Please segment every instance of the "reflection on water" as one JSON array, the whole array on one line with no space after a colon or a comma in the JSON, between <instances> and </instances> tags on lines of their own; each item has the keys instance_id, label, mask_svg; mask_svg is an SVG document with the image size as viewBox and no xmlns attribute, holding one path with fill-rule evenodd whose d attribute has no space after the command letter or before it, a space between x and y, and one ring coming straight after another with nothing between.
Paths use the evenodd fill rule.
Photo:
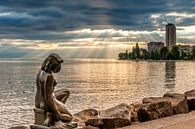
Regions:
<instances>
[{"instance_id":1,"label":"reflection on water","mask_svg":"<svg viewBox=\"0 0 195 129\"><path fill-rule=\"evenodd\" d=\"M145 61L123 61L103 59L65 59L61 72L54 75L58 83L57 88L68 88L71 93L70 97L67 102L67 108L73 113L88 108L104 109L123 102L129 104L135 102L140 102L144 97L155 96L161 96L166 93L174 92L183 93L188 90L195 89L195 62L191 61L180 61L176 62L172 61L153 61L149 62ZM33 123L34 119L33 116L35 81L35 77L39 68L41 67L42 60L16 60L12 61L6 60L0 60L0 99L0 128L5 128L13 125L17 125Z\"/></svg>"},{"instance_id":2,"label":"reflection on water","mask_svg":"<svg viewBox=\"0 0 195 129\"><path fill-rule=\"evenodd\" d=\"M174 91L175 84L176 72L176 66L175 61L166 61L165 64L165 87L168 91L166 92L170 93Z\"/></svg>"}]
</instances>

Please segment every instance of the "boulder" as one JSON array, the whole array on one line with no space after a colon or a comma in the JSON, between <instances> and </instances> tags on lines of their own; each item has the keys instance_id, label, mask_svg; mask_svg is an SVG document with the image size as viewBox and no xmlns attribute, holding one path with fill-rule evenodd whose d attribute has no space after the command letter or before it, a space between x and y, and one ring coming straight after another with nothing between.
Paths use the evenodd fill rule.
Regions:
<instances>
[{"instance_id":1,"label":"boulder","mask_svg":"<svg viewBox=\"0 0 195 129\"><path fill-rule=\"evenodd\" d=\"M129 105L125 104L120 104L118 105L113 107L105 110L102 110L98 112L98 116L97 118L93 118L86 121L85 124L86 126L90 125L92 126L99 127L101 129L108 129L113 128L126 126L131 124L130 113L129 109L130 107Z\"/></svg>"},{"instance_id":2,"label":"boulder","mask_svg":"<svg viewBox=\"0 0 195 129\"><path fill-rule=\"evenodd\" d=\"M101 129L114 129L114 128L127 126L131 124L130 120L122 118L110 117L106 117L102 118L98 118L90 119L85 122L86 126L90 126L89 125L97 127Z\"/></svg>"},{"instance_id":3,"label":"boulder","mask_svg":"<svg viewBox=\"0 0 195 129\"><path fill-rule=\"evenodd\" d=\"M143 104L141 105L140 106L137 110L138 110L137 113L137 117L140 122L148 121L151 120L167 116L173 115L173 109L171 105L171 102L169 101L155 101L145 102L146 100L145 98L143 101ZM148 98L146 99L151 99L151 100L155 98Z\"/></svg>"},{"instance_id":4,"label":"boulder","mask_svg":"<svg viewBox=\"0 0 195 129\"><path fill-rule=\"evenodd\" d=\"M81 111L73 115L73 121L78 123L78 126L81 127L85 127L85 121L92 118L97 118L98 116L98 111L95 109L88 109Z\"/></svg>"},{"instance_id":5,"label":"boulder","mask_svg":"<svg viewBox=\"0 0 195 129\"><path fill-rule=\"evenodd\" d=\"M174 114L184 114L189 112L188 102L187 101L187 97L183 94L175 93L171 94L170 93L166 94L162 97L167 98L171 98L171 104L174 110Z\"/></svg>"},{"instance_id":6,"label":"boulder","mask_svg":"<svg viewBox=\"0 0 195 129\"><path fill-rule=\"evenodd\" d=\"M185 92L185 96L186 94L188 104L189 110L195 110L195 90L193 90Z\"/></svg>"},{"instance_id":7,"label":"boulder","mask_svg":"<svg viewBox=\"0 0 195 129\"><path fill-rule=\"evenodd\" d=\"M128 105L130 106L131 118L131 122L139 122L138 115L137 114L139 110L143 107L143 104L141 103L135 103Z\"/></svg>"},{"instance_id":8,"label":"boulder","mask_svg":"<svg viewBox=\"0 0 195 129\"><path fill-rule=\"evenodd\" d=\"M88 126L87 126L81 129L98 129L100 128L96 127L90 125Z\"/></svg>"},{"instance_id":9,"label":"boulder","mask_svg":"<svg viewBox=\"0 0 195 129\"><path fill-rule=\"evenodd\" d=\"M17 126L9 128L10 129L31 129L29 127L25 126Z\"/></svg>"},{"instance_id":10,"label":"boulder","mask_svg":"<svg viewBox=\"0 0 195 129\"><path fill-rule=\"evenodd\" d=\"M130 120L128 121L132 120L129 118L131 117L130 110L130 106L126 104L122 103L123 104L120 104L111 108L104 110L99 111L99 117L103 117L102 118L107 117L111 117L122 118Z\"/></svg>"}]
</instances>

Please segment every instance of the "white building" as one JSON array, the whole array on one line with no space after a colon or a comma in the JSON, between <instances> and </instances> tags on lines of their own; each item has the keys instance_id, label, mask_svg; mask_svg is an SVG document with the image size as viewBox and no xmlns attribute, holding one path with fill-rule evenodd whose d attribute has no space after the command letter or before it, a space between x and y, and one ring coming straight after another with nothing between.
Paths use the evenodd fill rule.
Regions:
<instances>
[{"instance_id":1,"label":"white building","mask_svg":"<svg viewBox=\"0 0 195 129\"><path fill-rule=\"evenodd\" d=\"M154 51L152 52L159 51L160 51L161 48L164 47L164 43L162 42L151 42L149 43L148 44L148 52L152 53L150 52Z\"/></svg>"}]
</instances>

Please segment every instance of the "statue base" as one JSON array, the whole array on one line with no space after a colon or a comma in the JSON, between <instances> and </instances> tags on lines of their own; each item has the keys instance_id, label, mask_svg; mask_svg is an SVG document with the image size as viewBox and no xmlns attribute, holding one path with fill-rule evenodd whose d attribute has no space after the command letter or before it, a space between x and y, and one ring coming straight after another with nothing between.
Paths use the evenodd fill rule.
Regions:
<instances>
[{"instance_id":1,"label":"statue base","mask_svg":"<svg viewBox=\"0 0 195 129\"><path fill-rule=\"evenodd\" d=\"M46 118L46 114L45 110L37 108L34 108L35 118L35 124L39 125L43 125L44 122Z\"/></svg>"},{"instance_id":2,"label":"statue base","mask_svg":"<svg viewBox=\"0 0 195 129\"><path fill-rule=\"evenodd\" d=\"M30 125L30 129L60 129L62 128L50 127L40 125L32 124L34 125Z\"/></svg>"},{"instance_id":3,"label":"statue base","mask_svg":"<svg viewBox=\"0 0 195 129\"><path fill-rule=\"evenodd\" d=\"M61 129L63 128L58 128L53 126L49 127L41 125L33 124L34 125L30 125L30 129ZM73 129L78 127L76 126L78 126L76 122L72 122L68 123L64 123L68 125L65 129Z\"/></svg>"}]
</instances>

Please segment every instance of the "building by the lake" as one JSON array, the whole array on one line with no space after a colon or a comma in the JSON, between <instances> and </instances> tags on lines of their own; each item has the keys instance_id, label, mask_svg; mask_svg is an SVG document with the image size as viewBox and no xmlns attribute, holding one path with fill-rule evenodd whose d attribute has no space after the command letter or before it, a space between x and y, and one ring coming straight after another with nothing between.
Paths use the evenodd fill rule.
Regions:
<instances>
[{"instance_id":1,"label":"building by the lake","mask_svg":"<svg viewBox=\"0 0 195 129\"><path fill-rule=\"evenodd\" d=\"M186 55L190 55L192 50L192 46L190 45L179 45L181 44L177 45L179 49L180 53L182 53L182 52Z\"/></svg>"},{"instance_id":2,"label":"building by the lake","mask_svg":"<svg viewBox=\"0 0 195 129\"><path fill-rule=\"evenodd\" d=\"M164 43L166 43L166 47L168 47L170 49L174 46L176 45L176 26L173 24L170 23L166 25L166 36L165 34L166 38L166 42Z\"/></svg>"},{"instance_id":3,"label":"building by the lake","mask_svg":"<svg viewBox=\"0 0 195 129\"><path fill-rule=\"evenodd\" d=\"M148 52L152 53L150 52L154 51L153 52L157 51L161 51L159 50L164 47L164 43L162 42L151 42L147 44L148 48Z\"/></svg>"}]
</instances>

